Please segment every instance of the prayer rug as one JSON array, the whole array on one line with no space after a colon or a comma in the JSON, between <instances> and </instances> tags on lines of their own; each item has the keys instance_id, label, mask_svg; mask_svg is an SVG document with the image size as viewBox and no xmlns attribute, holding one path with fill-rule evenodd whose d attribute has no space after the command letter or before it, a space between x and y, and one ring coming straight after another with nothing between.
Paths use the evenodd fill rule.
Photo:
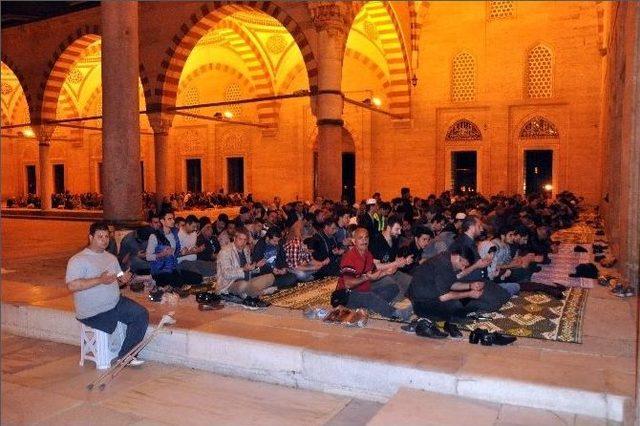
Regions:
<instances>
[{"instance_id":1,"label":"prayer rug","mask_svg":"<svg viewBox=\"0 0 640 426\"><path fill-rule=\"evenodd\" d=\"M588 278L576 278L568 276L574 272L577 265L583 263L593 262L593 255L589 253L578 253L574 252L575 244L560 244L558 253L550 255L552 263L548 265L541 265L542 271L533 274L531 280L535 282L552 285L555 282L562 284L569 287L593 288L597 280ZM591 244L584 247L591 251Z\"/></svg>"},{"instance_id":2,"label":"prayer rug","mask_svg":"<svg viewBox=\"0 0 640 426\"><path fill-rule=\"evenodd\" d=\"M305 283L300 283L295 287L285 289L271 295L260 297L264 300L270 303L274 306L299 310L303 310L313 307L318 307L331 308L330 299L331 294L336 287L338 278L336 276L318 280Z\"/></svg>"},{"instance_id":3,"label":"prayer rug","mask_svg":"<svg viewBox=\"0 0 640 426\"><path fill-rule=\"evenodd\" d=\"M565 291L565 299L559 300L542 293L536 293L524 292L508 301L498 312L486 315L492 319L485 321L480 321L464 325L469 331L479 327L494 331L498 331L517 336L574 343L581 343L584 313L588 294L588 290L580 288L571 288ZM301 284L261 298L274 306L292 309L303 310L314 307L330 308L330 296L336 285L337 278L333 277ZM377 315L372 315L372 318L385 319Z\"/></svg>"},{"instance_id":4,"label":"prayer rug","mask_svg":"<svg viewBox=\"0 0 640 426\"><path fill-rule=\"evenodd\" d=\"M501 332L515 336L574 343L582 343L582 334L585 309L589 290L580 288L571 288L565 291L565 297L562 301L545 294L524 292L507 302L498 312L487 314L491 319L467 324L463 326L469 330L479 328Z\"/></svg>"}]
</instances>

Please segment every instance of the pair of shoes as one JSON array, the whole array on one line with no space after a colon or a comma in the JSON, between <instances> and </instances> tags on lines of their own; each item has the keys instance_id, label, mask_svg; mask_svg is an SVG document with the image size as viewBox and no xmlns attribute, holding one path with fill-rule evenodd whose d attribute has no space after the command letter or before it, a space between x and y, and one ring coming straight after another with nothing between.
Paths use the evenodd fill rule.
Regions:
<instances>
[{"instance_id":1,"label":"pair of shoes","mask_svg":"<svg viewBox=\"0 0 640 426\"><path fill-rule=\"evenodd\" d=\"M457 340L461 339L464 337L462 333L459 329L457 325L453 323L447 321L444 325L444 329L449 335L452 339L456 339Z\"/></svg>"},{"instance_id":2,"label":"pair of shoes","mask_svg":"<svg viewBox=\"0 0 640 426\"><path fill-rule=\"evenodd\" d=\"M426 318L419 318L416 325L415 330L416 335L429 338L442 339L448 337L448 333L445 332L439 329L435 323L430 320Z\"/></svg>"},{"instance_id":3,"label":"pair of shoes","mask_svg":"<svg viewBox=\"0 0 640 426\"><path fill-rule=\"evenodd\" d=\"M472 331L469 337L469 342L472 344L477 344L479 343L484 346L490 346L495 345L502 346L511 344L517 340L516 336L512 336L501 333L495 332L490 333L488 330L479 328Z\"/></svg>"}]
</instances>

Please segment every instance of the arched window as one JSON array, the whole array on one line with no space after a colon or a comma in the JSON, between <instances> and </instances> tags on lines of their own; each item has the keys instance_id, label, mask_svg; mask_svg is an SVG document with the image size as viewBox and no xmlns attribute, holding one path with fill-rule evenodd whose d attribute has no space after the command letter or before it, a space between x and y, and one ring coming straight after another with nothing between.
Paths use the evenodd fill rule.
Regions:
<instances>
[{"instance_id":1,"label":"arched window","mask_svg":"<svg viewBox=\"0 0 640 426\"><path fill-rule=\"evenodd\" d=\"M456 102L475 101L475 59L471 54L464 52L455 56L452 63L451 90L451 96L452 102Z\"/></svg>"},{"instance_id":2,"label":"arched window","mask_svg":"<svg viewBox=\"0 0 640 426\"><path fill-rule=\"evenodd\" d=\"M488 19L491 20L503 19L512 18L515 16L515 6L514 1L499 0L497 1L488 1L487 7L488 11Z\"/></svg>"},{"instance_id":3,"label":"arched window","mask_svg":"<svg viewBox=\"0 0 640 426\"><path fill-rule=\"evenodd\" d=\"M465 119L461 119L452 124L448 130L445 139L447 141L471 141L482 140L482 135L477 125L470 121Z\"/></svg>"},{"instance_id":4,"label":"arched window","mask_svg":"<svg viewBox=\"0 0 640 426\"><path fill-rule=\"evenodd\" d=\"M555 125L544 117L538 116L534 117L524 124L520 131L519 137L522 139L555 139L559 138L559 133Z\"/></svg>"},{"instance_id":5,"label":"arched window","mask_svg":"<svg viewBox=\"0 0 640 426\"><path fill-rule=\"evenodd\" d=\"M526 84L526 93L529 98L550 98L553 94L553 57L551 49L541 44L531 49L527 57Z\"/></svg>"}]
</instances>

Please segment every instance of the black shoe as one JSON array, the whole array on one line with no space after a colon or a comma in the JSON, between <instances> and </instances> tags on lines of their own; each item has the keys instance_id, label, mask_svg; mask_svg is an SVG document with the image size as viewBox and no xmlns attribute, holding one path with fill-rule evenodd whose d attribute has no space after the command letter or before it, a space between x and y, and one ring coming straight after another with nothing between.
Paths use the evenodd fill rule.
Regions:
<instances>
[{"instance_id":1,"label":"black shoe","mask_svg":"<svg viewBox=\"0 0 640 426\"><path fill-rule=\"evenodd\" d=\"M493 342L493 344L501 346L508 345L514 343L517 339L517 337L496 332L492 333L491 334Z\"/></svg>"},{"instance_id":2,"label":"black shoe","mask_svg":"<svg viewBox=\"0 0 640 426\"><path fill-rule=\"evenodd\" d=\"M485 336L490 333L485 329L479 328L477 328L472 331L469 336L469 343L474 344L478 344L484 336Z\"/></svg>"},{"instance_id":3,"label":"black shoe","mask_svg":"<svg viewBox=\"0 0 640 426\"><path fill-rule=\"evenodd\" d=\"M452 339L462 339L463 335L456 324L449 322L445 322L444 327L444 331L446 331Z\"/></svg>"},{"instance_id":4,"label":"black shoe","mask_svg":"<svg viewBox=\"0 0 640 426\"><path fill-rule=\"evenodd\" d=\"M428 319L424 318L420 318L417 323L415 330L416 335L429 338L442 339L448 337L448 334L439 329L436 324Z\"/></svg>"},{"instance_id":5,"label":"black shoe","mask_svg":"<svg viewBox=\"0 0 640 426\"><path fill-rule=\"evenodd\" d=\"M242 306L248 309L254 310L259 309L265 308L271 304L267 304L269 303L263 301L258 298L247 297L242 301Z\"/></svg>"}]
</instances>

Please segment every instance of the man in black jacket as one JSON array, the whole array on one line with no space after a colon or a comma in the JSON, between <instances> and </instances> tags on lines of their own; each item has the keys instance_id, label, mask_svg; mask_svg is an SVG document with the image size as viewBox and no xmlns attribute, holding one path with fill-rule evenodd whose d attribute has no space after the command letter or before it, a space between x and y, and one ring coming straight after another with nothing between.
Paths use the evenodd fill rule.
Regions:
<instances>
[{"instance_id":1,"label":"man in black jacket","mask_svg":"<svg viewBox=\"0 0 640 426\"><path fill-rule=\"evenodd\" d=\"M477 217L471 216L467 216L463 221L461 227L462 232L454 241L448 250L460 253L464 258L468 260L469 266L464 269L457 274L457 279L464 282L485 281L488 277L486 269L493 262L493 256L492 254L483 259L480 258L475 240L481 233L483 229L481 221Z\"/></svg>"},{"instance_id":2,"label":"man in black jacket","mask_svg":"<svg viewBox=\"0 0 640 426\"><path fill-rule=\"evenodd\" d=\"M318 270L314 275L317 279L329 276L335 276L339 275L341 255L346 251L342 248L339 248L334 236L338 228L336 220L331 218L326 220L321 223L318 230L313 237L313 242L311 245L313 253L312 255L315 260L322 262L329 258L329 263Z\"/></svg>"},{"instance_id":3,"label":"man in black jacket","mask_svg":"<svg viewBox=\"0 0 640 426\"><path fill-rule=\"evenodd\" d=\"M454 337L462 335L452 322L459 318L464 318L469 312L490 312L498 310L510 297L509 293L495 284L488 281L461 282L457 277L460 272L468 268L469 262L459 251L453 250L441 254L416 267L413 276L408 292L408 296L412 303L415 315L434 321L445 320L445 330ZM438 337L436 332L435 335L426 337Z\"/></svg>"},{"instance_id":4,"label":"man in black jacket","mask_svg":"<svg viewBox=\"0 0 640 426\"><path fill-rule=\"evenodd\" d=\"M251 256L251 261L256 263L265 259L265 264L260 269L258 276L270 273L273 273L275 277L274 285L279 289L291 287L295 285L297 281L296 276L292 273L288 272L286 262L286 257L283 247L280 243L282 236L280 229L276 227L270 227L267 231L264 237L258 240L253 249Z\"/></svg>"}]
</instances>

